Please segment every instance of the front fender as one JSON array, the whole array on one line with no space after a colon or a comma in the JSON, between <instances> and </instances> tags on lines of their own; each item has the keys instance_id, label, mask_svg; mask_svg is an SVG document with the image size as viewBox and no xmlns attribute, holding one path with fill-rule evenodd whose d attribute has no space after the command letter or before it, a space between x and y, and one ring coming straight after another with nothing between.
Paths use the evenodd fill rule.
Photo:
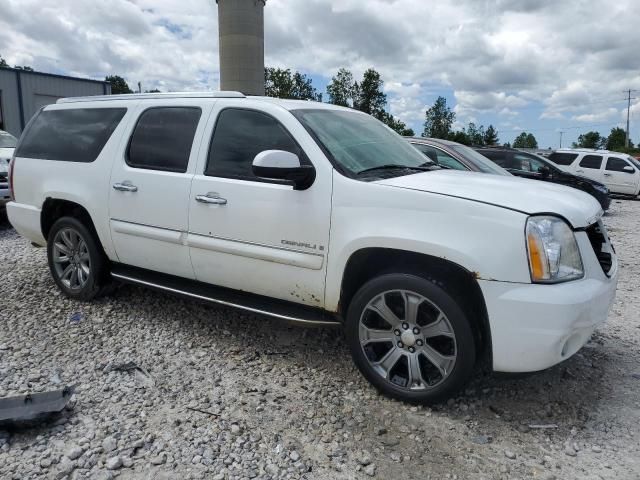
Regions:
<instances>
[{"instance_id":1,"label":"front fender","mask_svg":"<svg viewBox=\"0 0 640 480\"><path fill-rule=\"evenodd\" d=\"M524 234L526 214L487 204L444 195L422 192L351 180L336 173L334 188L329 256L327 269L326 308L335 311L339 304L343 274L350 257L362 248L389 248L437 257L454 263L473 273L479 279L526 283L530 282Z\"/></svg>"}]
</instances>

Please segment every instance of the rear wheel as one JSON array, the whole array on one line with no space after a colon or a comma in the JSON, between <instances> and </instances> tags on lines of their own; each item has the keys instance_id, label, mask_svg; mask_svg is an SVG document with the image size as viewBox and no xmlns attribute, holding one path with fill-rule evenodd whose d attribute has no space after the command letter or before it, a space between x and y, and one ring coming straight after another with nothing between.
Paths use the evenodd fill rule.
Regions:
<instances>
[{"instance_id":1,"label":"rear wheel","mask_svg":"<svg viewBox=\"0 0 640 480\"><path fill-rule=\"evenodd\" d=\"M62 217L54 223L48 235L47 248L48 264L54 280L62 292L68 297L80 300L90 300L104 293L111 283L107 276L107 259L96 237L82 222L72 217Z\"/></svg>"},{"instance_id":2,"label":"rear wheel","mask_svg":"<svg viewBox=\"0 0 640 480\"><path fill-rule=\"evenodd\" d=\"M447 290L424 278L405 274L388 274L375 278L367 283L357 292L349 306L346 329L347 339L355 362L363 374L372 384L386 395L405 401L428 403L439 402L455 394L466 382L473 369L475 361L475 347L472 330L464 312Z\"/></svg>"}]
</instances>

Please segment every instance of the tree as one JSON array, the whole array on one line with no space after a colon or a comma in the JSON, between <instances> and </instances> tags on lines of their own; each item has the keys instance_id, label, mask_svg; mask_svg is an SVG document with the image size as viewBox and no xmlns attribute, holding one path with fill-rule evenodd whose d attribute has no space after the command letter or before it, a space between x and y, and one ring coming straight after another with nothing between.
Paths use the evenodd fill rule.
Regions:
<instances>
[{"instance_id":1,"label":"tree","mask_svg":"<svg viewBox=\"0 0 640 480\"><path fill-rule=\"evenodd\" d=\"M466 134L471 145L480 146L484 146L484 135L485 137L484 127L481 125L480 127L476 127L475 123L470 122L466 130Z\"/></svg>"},{"instance_id":2,"label":"tree","mask_svg":"<svg viewBox=\"0 0 640 480\"><path fill-rule=\"evenodd\" d=\"M362 82L354 85L355 94L354 107L356 109L369 114L380 120L384 120L386 113L385 109L387 102L387 97L382 91L384 83L379 73L373 69L369 68L364 74Z\"/></svg>"},{"instance_id":3,"label":"tree","mask_svg":"<svg viewBox=\"0 0 640 480\"><path fill-rule=\"evenodd\" d=\"M606 141L606 149L611 150L617 150L625 147L626 134L625 130L619 127L613 127ZM630 147L634 147L633 146L630 141Z\"/></svg>"},{"instance_id":4,"label":"tree","mask_svg":"<svg viewBox=\"0 0 640 480\"><path fill-rule=\"evenodd\" d=\"M513 143L513 148L538 148L538 144L536 138L530 133L528 134L525 132L520 133L515 139Z\"/></svg>"},{"instance_id":5,"label":"tree","mask_svg":"<svg viewBox=\"0 0 640 480\"><path fill-rule=\"evenodd\" d=\"M8 67L8 65L7 63L1 55L0 56L0 67Z\"/></svg>"},{"instance_id":6,"label":"tree","mask_svg":"<svg viewBox=\"0 0 640 480\"><path fill-rule=\"evenodd\" d=\"M498 145L499 143L498 133L497 130L492 126L494 125L489 125L489 126L485 132L484 139L484 144L488 146Z\"/></svg>"},{"instance_id":7,"label":"tree","mask_svg":"<svg viewBox=\"0 0 640 480\"><path fill-rule=\"evenodd\" d=\"M400 135L405 136L415 136L415 132L410 128L402 121L400 119L396 119L393 115L385 111L383 117L381 120L388 126L395 131Z\"/></svg>"},{"instance_id":8,"label":"tree","mask_svg":"<svg viewBox=\"0 0 640 480\"><path fill-rule=\"evenodd\" d=\"M111 84L111 94L129 94L133 92L129 87L125 79L117 75L112 75L105 77L105 80Z\"/></svg>"},{"instance_id":9,"label":"tree","mask_svg":"<svg viewBox=\"0 0 640 480\"><path fill-rule=\"evenodd\" d=\"M292 73L290 69L284 69L268 67L265 70L265 93L267 96L287 99L292 99L322 101L322 94L317 92L312 84L312 80L305 75L298 72Z\"/></svg>"},{"instance_id":10,"label":"tree","mask_svg":"<svg viewBox=\"0 0 640 480\"><path fill-rule=\"evenodd\" d=\"M447 138L449 140L466 145L471 145L472 143L469 138L469 137L465 131L465 129L464 129L453 132L450 132Z\"/></svg>"},{"instance_id":11,"label":"tree","mask_svg":"<svg viewBox=\"0 0 640 480\"><path fill-rule=\"evenodd\" d=\"M327 86L327 91L329 99L329 103L342 106L349 107L353 106L356 88L352 73L348 69L341 68Z\"/></svg>"},{"instance_id":12,"label":"tree","mask_svg":"<svg viewBox=\"0 0 640 480\"><path fill-rule=\"evenodd\" d=\"M424 129L422 136L425 137L439 138L446 139L451 132L452 125L455 120L455 113L447 106L445 97L439 96L433 106L426 110L425 116Z\"/></svg>"},{"instance_id":13,"label":"tree","mask_svg":"<svg viewBox=\"0 0 640 480\"><path fill-rule=\"evenodd\" d=\"M588 148L597 149L602 148L607 144L607 139L601 136L599 132L593 131L589 131L589 132L582 134L578 137L578 141L573 143L573 148Z\"/></svg>"},{"instance_id":14,"label":"tree","mask_svg":"<svg viewBox=\"0 0 640 480\"><path fill-rule=\"evenodd\" d=\"M161 90L160 90L156 88L156 89L149 90L145 90L145 93L162 93Z\"/></svg>"}]
</instances>

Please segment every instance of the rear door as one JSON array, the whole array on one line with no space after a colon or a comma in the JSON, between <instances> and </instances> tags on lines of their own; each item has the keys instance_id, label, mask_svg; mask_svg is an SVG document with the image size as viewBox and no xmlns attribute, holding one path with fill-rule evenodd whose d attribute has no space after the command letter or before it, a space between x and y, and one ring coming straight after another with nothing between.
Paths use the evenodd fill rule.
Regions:
<instances>
[{"instance_id":1,"label":"rear door","mask_svg":"<svg viewBox=\"0 0 640 480\"><path fill-rule=\"evenodd\" d=\"M607 159L604 174L604 182L611 192L624 194L635 195L638 191L638 184L640 181L640 173L636 167L629 161L621 157L609 155ZM631 167L634 171L627 171L624 167Z\"/></svg>"},{"instance_id":2,"label":"rear door","mask_svg":"<svg viewBox=\"0 0 640 480\"><path fill-rule=\"evenodd\" d=\"M190 188L198 152L198 147L206 119L211 109L211 101L192 99L146 100L139 103L137 115L115 161L111 172L109 208L112 239L119 262L125 264L188 278L194 277L186 241Z\"/></svg>"},{"instance_id":3,"label":"rear door","mask_svg":"<svg viewBox=\"0 0 640 480\"><path fill-rule=\"evenodd\" d=\"M597 181L602 183L606 183L603 179L603 156L595 154L586 154L574 162L575 168L575 173Z\"/></svg>"}]
</instances>

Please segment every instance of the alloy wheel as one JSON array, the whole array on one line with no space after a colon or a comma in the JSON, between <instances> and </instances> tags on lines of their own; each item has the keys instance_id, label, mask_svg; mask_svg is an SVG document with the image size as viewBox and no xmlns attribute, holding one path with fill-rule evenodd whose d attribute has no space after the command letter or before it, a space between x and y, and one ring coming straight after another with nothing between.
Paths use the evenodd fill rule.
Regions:
<instances>
[{"instance_id":1,"label":"alloy wheel","mask_svg":"<svg viewBox=\"0 0 640 480\"><path fill-rule=\"evenodd\" d=\"M80 290L87 284L91 271L91 261L87 243L80 233L75 229L66 227L58 231L53 239L52 258L55 272L59 279L65 286L71 290Z\"/></svg>"},{"instance_id":2,"label":"alloy wheel","mask_svg":"<svg viewBox=\"0 0 640 480\"><path fill-rule=\"evenodd\" d=\"M380 294L371 299L362 312L358 328L361 347L372 369L383 378L398 387L413 391L431 389L442 383L451 373L455 365L457 354L457 345L454 331L448 319L439 307L422 295L406 290L392 290Z\"/></svg>"}]
</instances>

